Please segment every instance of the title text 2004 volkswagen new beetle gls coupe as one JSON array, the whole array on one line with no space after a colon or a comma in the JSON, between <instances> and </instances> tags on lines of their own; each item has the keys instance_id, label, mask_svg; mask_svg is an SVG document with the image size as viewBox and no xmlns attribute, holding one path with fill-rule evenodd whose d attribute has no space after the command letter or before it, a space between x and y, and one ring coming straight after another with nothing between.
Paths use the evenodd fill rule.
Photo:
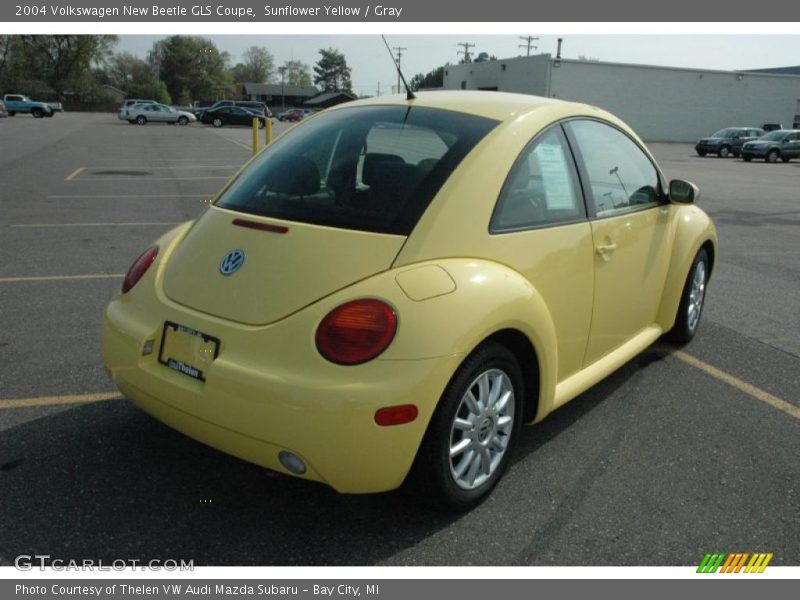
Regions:
<instances>
[{"instance_id":1,"label":"title text 2004 volkswagen new beetle gls coupe","mask_svg":"<svg viewBox=\"0 0 800 600\"><path fill-rule=\"evenodd\" d=\"M167 233L137 259L105 313L102 342L105 363L121 393L154 417L197 440L259 465L325 483L345 493L379 492L399 487L407 478L419 484L420 493L447 507L464 510L483 499L501 477L523 424L539 421L625 363L667 332L678 342L687 342L696 332L717 250L715 228L707 215L694 205L698 192L691 183L675 180L668 185L648 151L632 131L616 117L590 106L524 95L445 91L352 102L313 116L261 152L223 190L204 215Z\"/></svg>"}]
</instances>

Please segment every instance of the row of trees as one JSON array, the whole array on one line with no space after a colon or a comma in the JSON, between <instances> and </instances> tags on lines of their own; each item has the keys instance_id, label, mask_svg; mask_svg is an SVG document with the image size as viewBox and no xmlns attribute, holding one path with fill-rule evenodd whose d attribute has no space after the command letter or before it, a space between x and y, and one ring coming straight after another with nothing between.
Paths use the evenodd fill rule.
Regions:
<instances>
[{"instance_id":1,"label":"row of trees","mask_svg":"<svg viewBox=\"0 0 800 600\"><path fill-rule=\"evenodd\" d=\"M127 96L152 98L165 103L187 104L193 100L222 98L234 94L236 84L247 82L260 83L282 83L287 86L308 86L314 83L324 91L352 91L351 71L343 54L332 48L319 50L320 58L313 70L301 61L289 60L278 66L270 50L254 45L243 52L240 62L233 64L229 53L218 49L210 39L197 36L173 36L157 41L144 59L127 52L114 52L118 37L111 35L0 35L0 90L53 96L54 101L69 98L77 102L102 102L108 92L104 85L112 86L125 92Z\"/></svg>"}]
</instances>

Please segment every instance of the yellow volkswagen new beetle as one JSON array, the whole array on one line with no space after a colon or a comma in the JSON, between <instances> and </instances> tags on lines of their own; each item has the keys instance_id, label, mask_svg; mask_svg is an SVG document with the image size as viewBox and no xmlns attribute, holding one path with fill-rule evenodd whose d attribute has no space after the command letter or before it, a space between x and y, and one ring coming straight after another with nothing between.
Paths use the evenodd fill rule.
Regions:
<instances>
[{"instance_id":1,"label":"yellow volkswagen new beetle","mask_svg":"<svg viewBox=\"0 0 800 600\"><path fill-rule=\"evenodd\" d=\"M666 333L682 344L696 333L717 249L716 228L696 204L698 189L687 181L667 181L640 139L619 119L595 107L527 95L445 91L355 101L308 118L259 154L230 181L202 217L171 230L137 258L105 313L102 340L104 361L121 393L155 418L201 442L267 468L328 484L344 494L393 490L409 478L426 498L451 509L467 509L485 497L501 477L523 424L535 423L624 364Z\"/></svg>"}]
</instances>

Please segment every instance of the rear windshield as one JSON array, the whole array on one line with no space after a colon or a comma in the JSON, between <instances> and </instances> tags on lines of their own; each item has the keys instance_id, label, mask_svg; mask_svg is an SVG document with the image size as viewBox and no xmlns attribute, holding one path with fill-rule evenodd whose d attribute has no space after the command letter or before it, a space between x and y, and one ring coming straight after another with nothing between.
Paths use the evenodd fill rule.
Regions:
<instances>
[{"instance_id":1,"label":"rear windshield","mask_svg":"<svg viewBox=\"0 0 800 600\"><path fill-rule=\"evenodd\" d=\"M245 213L348 229L405 235L409 234L437 192L466 155L498 122L490 119L436 109L395 106L379 106L342 109L321 114L297 129L280 138L234 181L217 202L217 206Z\"/></svg>"}]
</instances>

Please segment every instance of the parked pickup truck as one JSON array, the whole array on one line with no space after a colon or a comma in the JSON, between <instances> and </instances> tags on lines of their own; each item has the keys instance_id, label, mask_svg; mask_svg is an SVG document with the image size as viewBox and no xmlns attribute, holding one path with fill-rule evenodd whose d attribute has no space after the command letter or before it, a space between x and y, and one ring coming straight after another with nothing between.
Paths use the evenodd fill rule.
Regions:
<instances>
[{"instance_id":1,"label":"parked pickup truck","mask_svg":"<svg viewBox=\"0 0 800 600\"><path fill-rule=\"evenodd\" d=\"M3 98L9 116L13 116L17 113L30 113L34 118L48 117L52 117L54 112L51 106L44 102L37 102L32 100L26 96L18 94L5 94Z\"/></svg>"}]
</instances>

